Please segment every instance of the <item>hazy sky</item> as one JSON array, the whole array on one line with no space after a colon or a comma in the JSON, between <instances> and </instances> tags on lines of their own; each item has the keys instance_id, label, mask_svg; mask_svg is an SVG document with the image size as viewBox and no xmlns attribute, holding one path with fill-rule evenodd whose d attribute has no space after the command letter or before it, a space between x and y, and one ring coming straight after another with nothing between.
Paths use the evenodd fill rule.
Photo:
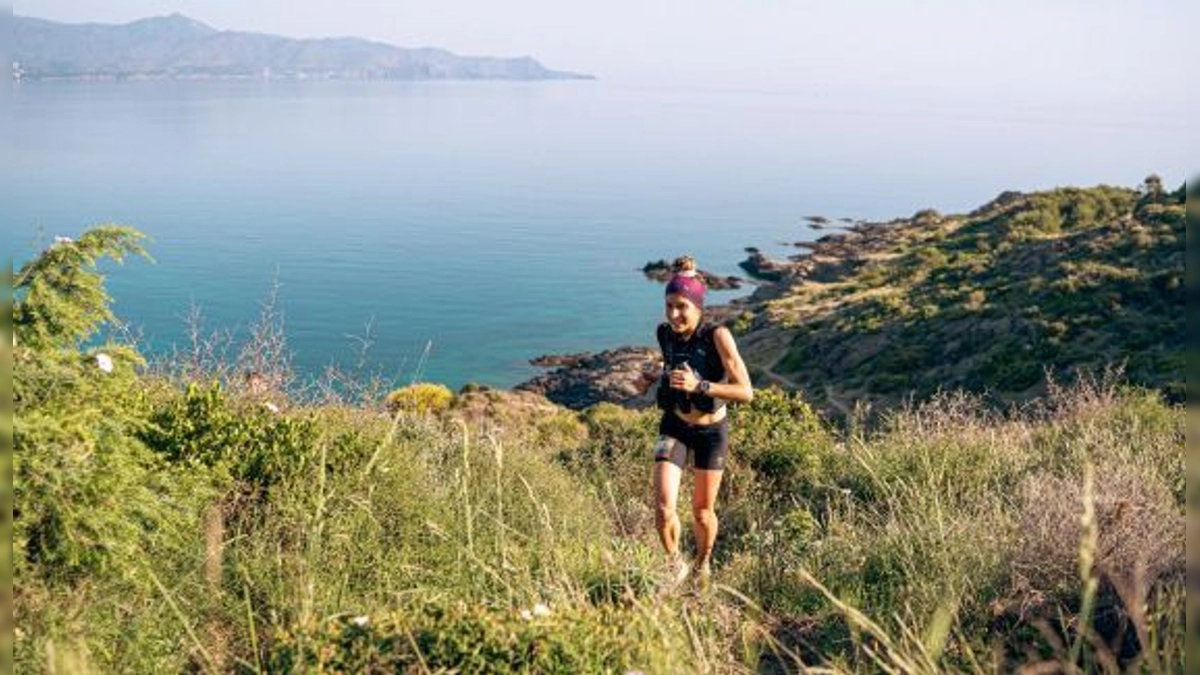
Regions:
<instances>
[{"instance_id":1,"label":"hazy sky","mask_svg":"<svg viewBox=\"0 0 1200 675\"><path fill-rule=\"evenodd\" d=\"M1188 85L1186 65L1200 61L1200 52L1187 27L1200 25L1200 3L1193 0L1017 0L1005 2L977 0L822 0L595 0L587 3L556 0L260 0L41 0L12 2L14 13L65 21L123 22L147 16L180 12L218 28L276 33L293 37L360 36L403 46L438 46L458 53L503 56L532 55L549 67L592 73L613 83L794 89L815 86L861 88L931 88L967 94L991 93L1083 103L1150 96L1160 105L1192 107L1197 98Z\"/></svg>"}]
</instances>

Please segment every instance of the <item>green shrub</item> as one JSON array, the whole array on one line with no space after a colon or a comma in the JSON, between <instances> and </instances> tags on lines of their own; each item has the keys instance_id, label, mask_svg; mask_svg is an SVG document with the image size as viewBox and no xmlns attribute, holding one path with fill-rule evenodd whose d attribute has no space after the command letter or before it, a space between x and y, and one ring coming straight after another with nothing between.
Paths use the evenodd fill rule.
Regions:
<instances>
[{"instance_id":1,"label":"green shrub","mask_svg":"<svg viewBox=\"0 0 1200 675\"><path fill-rule=\"evenodd\" d=\"M663 611L612 608L582 609L571 607L528 607L524 619L519 609L491 609L464 604L429 604L376 616L347 617L330 621L312 630L282 633L274 640L268 668L273 672L395 672L414 670L505 673L664 672L689 672L700 666L691 659L687 638Z\"/></svg>"},{"instance_id":2,"label":"green shrub","mask_svg":"<svg viewBox=\"0 0 1200 675\"><path fill-rule=\"evenodd\" d=\"M141 434L145 443L171 462L220 468L236 479L264 489L296 471L312 458L312 448L316 445L317 429L312 416L280 414L262 406L248 403L239 405L230 400L218 383L206 386L191 384L182 395L162 395Z\"/></svg>"},{"instance_id":3,"label":"green shrub","mask_svg":"<svg viewBox=\"0 0 1200 675\"><path fill-rule=\"evenodd\" d=\"M735 406L730 414L730 455L732 468L749 467L776 495L808 494L813 486L823 481L822 457L826 455L833 443L833 437L809 404L797 393L768 388L756 391L754 400L748 404Z\"/></svg>"},{"instance_id":4,"label":"green shrub","mask_svg":"<svg viewBox=\"0 0 1200 675\"><path fill-rule=\"evenodd\" d=\"M141 442L141 434L149 424L151 390L137 371L143 360L132 347L110 343L85 351L78 346L110 316L102 281L94 266L100 256L138 252L138 234L125 228L105 228L87 233L76 242L60 241L22 269L18 276L17 327L13 386L16 412L14 438L14 611L19 629L15 649L20 669L39 670L62 666L48 661L57 644L64 659L74 658L104 671L178 671L187 664L187 643L169 603L202 600L202 583L189 574L203 564L202 515L223 491L224 481L212 472L172 465ZM171 599L163 592L162 578L171 581Z\"/></svg>"}]
</instances>

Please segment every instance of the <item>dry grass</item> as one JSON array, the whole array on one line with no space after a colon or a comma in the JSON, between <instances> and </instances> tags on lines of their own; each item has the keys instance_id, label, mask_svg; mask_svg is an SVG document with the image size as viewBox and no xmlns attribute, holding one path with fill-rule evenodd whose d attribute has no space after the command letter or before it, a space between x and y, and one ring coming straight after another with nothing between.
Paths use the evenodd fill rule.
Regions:
<instances>
[{"instance_id":1,"label":"dry grass","mask_svg":"<svg viewBox=\"0 0 1200 675\"><path fill-rule=\"evenodd\" d=\"M778 624L802 627L785 633L808 662L855 672L989 672L1027 667L1039 673L1134 668L1149 672L1173 672L1182 661L1183 477L1182 411L1162 403L1154 394L1122 387L1117 369L1065 385L1053 385L1050 398L1001 413L978 397L950 391L886 414L875 429L857 426L817 462L812 486L797 485L796 514L817 514L817 526L798 533L785 512L760 521L726 568L728 583L751 590ZM1094 476L1090 497L1083 478L1089 470Z\"/></svg>"},{"instance_id":2,"label":"dry grass","mask_svg":"<svg viewBox=\"0 0 1200 675\"><path fill-rule=\"evenodd\" d=\"M1113 584L1130 585L1140 574L1152 581L1179 577L1183 570L1184 519L1168 490L1136 466L1119 464L1096 467L1095 508L1099 534L1094 563ZM1037 472L1029 477L1023 486L1019 516L1020 543L1012 564L1015 585L1027 595L1073 597L1079 593L1076 549L1082 534L1079 512L1083 501L1082 486L1078 479Z\"/></svg>"}]
</instances>

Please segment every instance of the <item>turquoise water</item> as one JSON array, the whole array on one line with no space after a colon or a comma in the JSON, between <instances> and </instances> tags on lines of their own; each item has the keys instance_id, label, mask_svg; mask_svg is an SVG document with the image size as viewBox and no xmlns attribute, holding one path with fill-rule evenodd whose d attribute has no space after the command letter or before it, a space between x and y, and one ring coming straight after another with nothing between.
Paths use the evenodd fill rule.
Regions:
<instances>
[{"instance_id":1,"label":"turquoise water","mask_svg":"<svg viewBox=\"0 0 1200 675\"><path fill-rule=\"evenodd\" d=\"M1152 171L1177 184L1197 150L1185 142L1183 111L1077 105L1056 107L961 101L935 92L761 92L625 87L600 81L535 83L241 82L23 83L12 87L0 228L18 263L56 235L73 236L92 224L120 221L148 233L155 264L135 260L109 275L117 313L142 333L145 349L162 352L183 341L188 307L200 306L207 327L243 335L276 281L295 363L306 374L355 362L356 339L371 334L370 365L399 380L410 379L428 344L423 378L456 386L471 380L507 387L538 372L526 362L538 354L652 343L662 292L636 270L648 260L692 252L706 269L733 274L748 245L782 256L792 251L780 243L815 237L803 224L805 215L883 219L931 207L947 212L970 210L1007 189L1036 189L1065 184L1135 184Z\"/></svg>"}]
</instances>

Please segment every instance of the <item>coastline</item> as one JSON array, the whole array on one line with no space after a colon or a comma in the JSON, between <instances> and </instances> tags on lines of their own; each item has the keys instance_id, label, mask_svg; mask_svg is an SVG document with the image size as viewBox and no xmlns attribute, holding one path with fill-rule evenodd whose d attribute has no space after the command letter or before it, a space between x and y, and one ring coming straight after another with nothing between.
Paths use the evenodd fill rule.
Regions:
<instances>
[{"instance_id":1,"label":"coastline","mask_svg":"<svg viewBox=\"0 0 1200 675\"><path fill-rule=\"evenodd\" d=\"M804 391L811 404L832 415L846 417L857 402L885 402L867 388L850 388L835 379L815 381L788 368L789 351L812 319L823 316L838 304L828 296L842 286L858 283L856 276L901 261L907 246L936 245L945 235L985 215L1008 212L1043 193L1006 192L967 214L944 215L933 209L921 209L910 217L875 221L807 217L812 230L821 232L815 239L790 242L795 252L778 259L766 256L759 247L745 247L747 257L737 264L747 277L719 276L700 269L711 290L724 290L753 286L748 295L705 307L705 320L731 328L755 387L778 387L788 391ZM603 402L636 409L654 406L655 387L662 371L661 354L648 333L645 344L625 344L572 353L545 353L531 358L527 363L544 371L509 387L507 391L535 394L563 407L578 411ZM650 261L639 270L649 279L663 285L671 278L667 261ZM842 341L849 343L864 336L845 334Z\"/></svg>"}]
</instances>

